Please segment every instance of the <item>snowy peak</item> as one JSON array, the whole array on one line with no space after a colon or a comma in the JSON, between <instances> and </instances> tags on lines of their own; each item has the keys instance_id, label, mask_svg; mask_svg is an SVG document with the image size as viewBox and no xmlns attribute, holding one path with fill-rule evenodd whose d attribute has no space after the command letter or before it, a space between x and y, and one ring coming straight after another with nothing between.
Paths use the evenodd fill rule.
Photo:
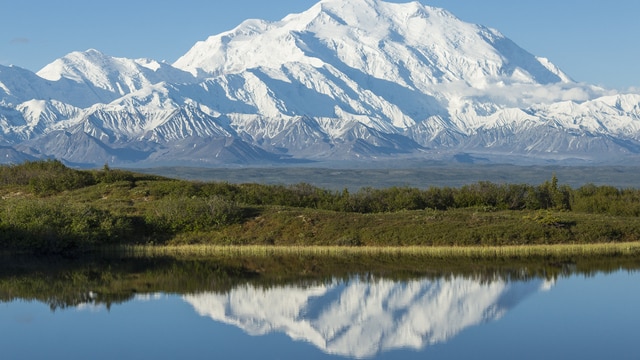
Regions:
<instances>
[{"instance_id":1,"label":"snowy peak","mask_svg":"<svg viewBox=\"0 0 640 360\"><path fill-rule=\"evenodd\" d=\"M64 78L75 82L88 84L99 89L105 90L118 96L122 96L129 93L163 81L177 83L194 82L193 78L187 73L166 64L147 59L138 59L134 60L123 58L111 57L93 49L82 52L73 52L61 58L46 66L37 73L38 76L51 81L58 81Z\"/></svg>"},{"instance_id":2,"label":"snowy peak","mask_svg":"<svg viewBox=\"0 0 640 360\"><path fill-rule=\"evenodd\" d=\"M388 3L377 0L324 0L302 13L289 15L278 22L270 23L254 20L246 21L235 29L199 42L173 65L200 76L211 76L226 72L238 73L255 67L267 67L276 69L289 62L307 63L316 67L329 66L339 67L335 61L374 77L391 81L401 80L406 86L426 90L430 84L457 81L467 81L474 85L505 79L511 82L537 83L544 84L570 80L559 69L546 60L542 62L496 31L480 26L463 22L445 10L421 5L417 2L402 4Z\"/></svg>"},{"instance_id":3,"label":"snowy peak","mask_svg":"<svg viewBox=\"0 0 640 360\"><path fill-rule=\"evenodd\" d=\"M119 60L111 58L94 49L90 49L83 52L76 51L56 60L52 63L47 65L36 74L43 78L52 81L57 81L62 78L66 78L78 82L84 81L86 76L90 76L97 79L105 74L115 73L125 68L122 66L118 66ZM127 59L121 59L125 62L131 62Z\"/></svg>"},{"instance_id":4,"label":"snowy peak","mask_svg":"<svg viewBox=\"0 0 640 360\"><path fill-rule=\"evenodd\" d=\"M42 88L39 83L43 83L40 78L30 71L16 66L4 66L0 65L0 105L5 104L14 104L31 99L40 99L47 95L43 93Z\"/></svg>"}]
</instances>

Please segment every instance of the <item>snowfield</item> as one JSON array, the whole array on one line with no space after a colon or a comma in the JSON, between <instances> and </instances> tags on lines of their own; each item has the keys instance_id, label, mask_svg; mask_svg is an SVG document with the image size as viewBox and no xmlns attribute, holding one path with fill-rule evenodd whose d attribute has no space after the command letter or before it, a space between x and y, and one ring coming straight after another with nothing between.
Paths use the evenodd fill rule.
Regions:
<instances>
[{"instance_id":1,"label":"snowfield","mask_svg":"<svg viewBox=\"0 0 640 360\"><path fill-rule=\"evenodd\" d=\"M75 165L128 164L180 164L203 165L262 164L305 161L362 160L417 158L452 160L456 154L466 153L515 162L524 157L541 163L571 161L576 158L591 163L633 161L640 151L640 94L624 94L574 81L549 60L532 55L494 29L464 22L445 10L414 3L398 4L375 0L323 0L304 12L290 15L277 22L247 20L234 29L198 42L173 65L148 59L113 58L93 49L66 55L35 73L20 68L0 66L0 157L4 163L53 156Z\"/></svg>"}]
</instances>

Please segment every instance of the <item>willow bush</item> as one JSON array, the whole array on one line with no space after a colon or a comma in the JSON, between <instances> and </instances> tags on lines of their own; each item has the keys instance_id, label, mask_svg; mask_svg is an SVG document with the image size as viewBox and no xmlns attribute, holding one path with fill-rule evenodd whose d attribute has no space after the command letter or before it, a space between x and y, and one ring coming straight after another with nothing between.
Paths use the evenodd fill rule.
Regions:
<instances>
[{"instance_id":1,"label":"willow bush","mask_svg":"<svg viewBox=\"0 0 640 360\"><path fill-rule=\"evenodd\" d=\"M108 212L87 204L71 203L58 199L40 199L36 198L5 201L0 212L0 243L3 249L18 250L27 250L35 252L54 253L65 253L89 248L96 244L103 244L116 243L122 238L126 238L133 229L132 223L129 218L115 216Z\"/></svg>"},{"instance_id":2,"label":"willow bush","mask_svg":"<svg viewBox=\"0 0 640 360\"><path fill-rule=\"evenodd\" d=\"M242 215L242 210L235 202L227 200L219 196L215 196L208 198L180 196L167 196L155 201L153 207L147 210L145 217L146 222L155 232L169 233L173 234L185 231L196 232L206 231L214 228L231 224L238 221Z\"/></svg>"}]
</instances>

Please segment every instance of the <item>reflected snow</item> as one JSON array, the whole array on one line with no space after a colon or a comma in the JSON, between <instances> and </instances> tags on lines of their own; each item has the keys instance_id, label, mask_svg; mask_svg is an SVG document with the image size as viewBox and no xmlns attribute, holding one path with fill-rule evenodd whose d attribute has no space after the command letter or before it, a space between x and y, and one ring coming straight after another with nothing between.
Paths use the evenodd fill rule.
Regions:
<instances>
[{"instance_id":1,"label":"reflected snow","mask_svg":"<svg viewBox=\"0 0 640 360\"><path fill-rule=\"evenodd\" d=\"M548 290L553 284L539 278L528 282L510 282L500 279L490 281L460 277L445 278L437 280L417 280L402 282L384 279L367 280L357 277L347 281L335 280L325 284L310 286L293 285L268 288L258 287L248 284L238 286L226 293L206 293L183 296L184 300L193 306L197 313L217 321L236 326L253 336L275 333L284 333L292 339L309 342L326 353L359 358L371 357L382 352L402 348L422 349L430 345L446 342L468 327L498 319L528 296L540 291Z\"/></svg>"}]
</instances>

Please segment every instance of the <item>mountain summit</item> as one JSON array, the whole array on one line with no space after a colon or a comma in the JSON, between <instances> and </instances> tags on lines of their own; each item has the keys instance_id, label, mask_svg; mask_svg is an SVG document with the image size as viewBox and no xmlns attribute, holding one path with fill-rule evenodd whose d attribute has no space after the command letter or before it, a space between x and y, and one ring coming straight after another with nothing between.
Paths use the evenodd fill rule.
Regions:
<instances>
[{"instance_id":1,"label":"mountain summit","mask_svg":"<svg viewBox=\"0 0 640 360\"><path fill-rule=\"evenodd\" d=\"M570 82L568 77L546 61L540 61L495 30L463 22L445 10L421 5L417 2L398 4L372 0L324 0L305 12L291 15L274 24L258 20L249 20L232 30L198 43L173 65L204 77L226 73L239 73L248 69L263 67L277 69L286 64L301 63L320 68L337 62L376 78L400 83L406 87L426 90L431 85L445 82L466 81L473 85L484 84L488 78L506 78L521 82L548 84L561 81Z\"/></svg>"},{"instance_id":2,"label":"mountain summit","mask_svg":"<svg viewBox=\"0 0 640 360\"><path fill-rule=\"evenodd\" d=\"M287 16L279 21L247 20L234 29L198 42L172 65L147 59L114 58L94 50L75 52L53 62L35 74L19 68L0 67L0 151L8 151L7 159L54 156L78 165L113 164L178 164L211 165L313 161L399 159L485 159L489 161L586 162L625 160L640 152L640 94L616 95L591 85L577 83L548 60L532 55L494 29L463 22L445 10L416 3L395 4L377 0L323 0L304 12Z\"/></svg>"}]
</instances>

